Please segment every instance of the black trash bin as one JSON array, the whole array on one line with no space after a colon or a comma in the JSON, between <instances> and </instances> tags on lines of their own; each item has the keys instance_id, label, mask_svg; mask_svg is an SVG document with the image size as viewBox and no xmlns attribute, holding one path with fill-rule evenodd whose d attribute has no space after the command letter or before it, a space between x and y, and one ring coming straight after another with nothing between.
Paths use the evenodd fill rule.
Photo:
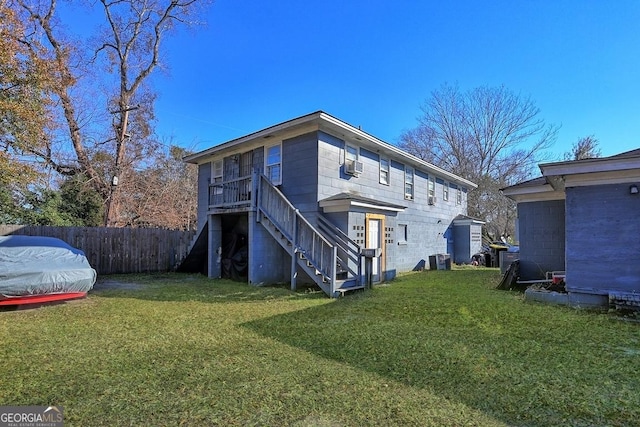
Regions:
<instances>
[{"instance_id":1,"label":"black trash bin","mask_svg":"<svg viewBox=\"0 0 640 427\"><path fill-rule=\"evenodd\" d=\"M428 257L429 259L429 269L432 270L437 270L437 259L436 255L432 255Z\"/></svg>"}]
</instances>

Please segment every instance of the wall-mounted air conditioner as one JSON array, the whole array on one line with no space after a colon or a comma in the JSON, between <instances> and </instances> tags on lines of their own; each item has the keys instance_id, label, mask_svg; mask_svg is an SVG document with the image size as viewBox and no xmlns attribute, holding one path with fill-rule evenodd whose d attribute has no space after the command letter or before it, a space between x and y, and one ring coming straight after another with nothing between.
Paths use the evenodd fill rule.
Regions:
<instances>
[{"instance_id":1,"label":"wall-mounted air conditioner","mask_svg":"<svg viewBox=\"0 0 640 427\"><path fill-rule=\"evenodd\" d=\"M428 204L431 205L435 205L437 200L435 196L428 196Z\"/></svg>"},{"instance_id":2,"label":"wall-mounted air conditioner","mask_svg":"<svg viewBox=\"0 0 640 427\"><path fill-rule=\"evenodd\" d=\"M345 163L345 173L349 174L350 175L356 176L356 177L363 173L363 167L364 169L363 162L362 162L354 160L347 160Z\"/></svg>"}]
</instances>

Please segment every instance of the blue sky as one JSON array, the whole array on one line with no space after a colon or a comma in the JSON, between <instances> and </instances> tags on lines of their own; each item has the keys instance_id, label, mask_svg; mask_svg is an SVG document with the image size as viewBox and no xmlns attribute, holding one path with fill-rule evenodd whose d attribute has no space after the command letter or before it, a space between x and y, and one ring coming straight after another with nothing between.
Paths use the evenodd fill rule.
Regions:
<instances>
[{"instance_id":1,"label":"blue sky","mask_svg":"<svg viewBox=\"0 0 640 427\"><path fill-rule=\"evenodd\" d=\"M581 137L595 135L605 156L640 147L640 0L595 1L376 1L217 0L203 18L208 26L175 35L164 45L168 72L153 76L159 96L156 107L159 136L197 151L286 120L318 110L325 111L388 142L396 144L402 131L414 127L423 101L445 82L456 84L464 90L484 85L495 86L504 85L512 91L532 98L545 121L563 126L550 154L557 159Z\"/></svg>"}]
</instances>

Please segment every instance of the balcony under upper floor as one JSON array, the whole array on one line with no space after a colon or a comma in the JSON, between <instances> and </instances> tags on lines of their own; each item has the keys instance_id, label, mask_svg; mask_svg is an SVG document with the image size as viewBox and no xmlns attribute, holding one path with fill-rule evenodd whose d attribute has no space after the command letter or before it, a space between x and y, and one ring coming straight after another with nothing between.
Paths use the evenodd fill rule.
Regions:
<instances>
[{"instance_id":1,"label":"balcony under upper floor","mask_svg":"<svg viewBox=\"0 0 640 427\"><path fill-rule=\"evenodd\" d=\"M254 181L251 175L219 182L209 184L209 210L238 211L239 212L252 210L255 205L253 198L256 193L254 186Z\"/></svg>"}]
</instances>

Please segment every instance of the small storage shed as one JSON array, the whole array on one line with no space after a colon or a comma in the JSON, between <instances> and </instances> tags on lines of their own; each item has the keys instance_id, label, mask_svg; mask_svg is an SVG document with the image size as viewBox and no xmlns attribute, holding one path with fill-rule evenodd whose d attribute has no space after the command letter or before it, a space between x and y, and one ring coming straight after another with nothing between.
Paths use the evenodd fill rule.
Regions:
<instances>
[{"instance_id":1,"label":"small storage shed","mask_svg":"<svg viewBox=\"0 0 640 427\"><path fill-rule=\"evenodd\" d=\"M481 252L482 248L482 226L486 223L477 219L464 215L457 215L452 222L453 236L453 263L460 264L469 263L474 254Z\"/></svg>"}]
</instances>

